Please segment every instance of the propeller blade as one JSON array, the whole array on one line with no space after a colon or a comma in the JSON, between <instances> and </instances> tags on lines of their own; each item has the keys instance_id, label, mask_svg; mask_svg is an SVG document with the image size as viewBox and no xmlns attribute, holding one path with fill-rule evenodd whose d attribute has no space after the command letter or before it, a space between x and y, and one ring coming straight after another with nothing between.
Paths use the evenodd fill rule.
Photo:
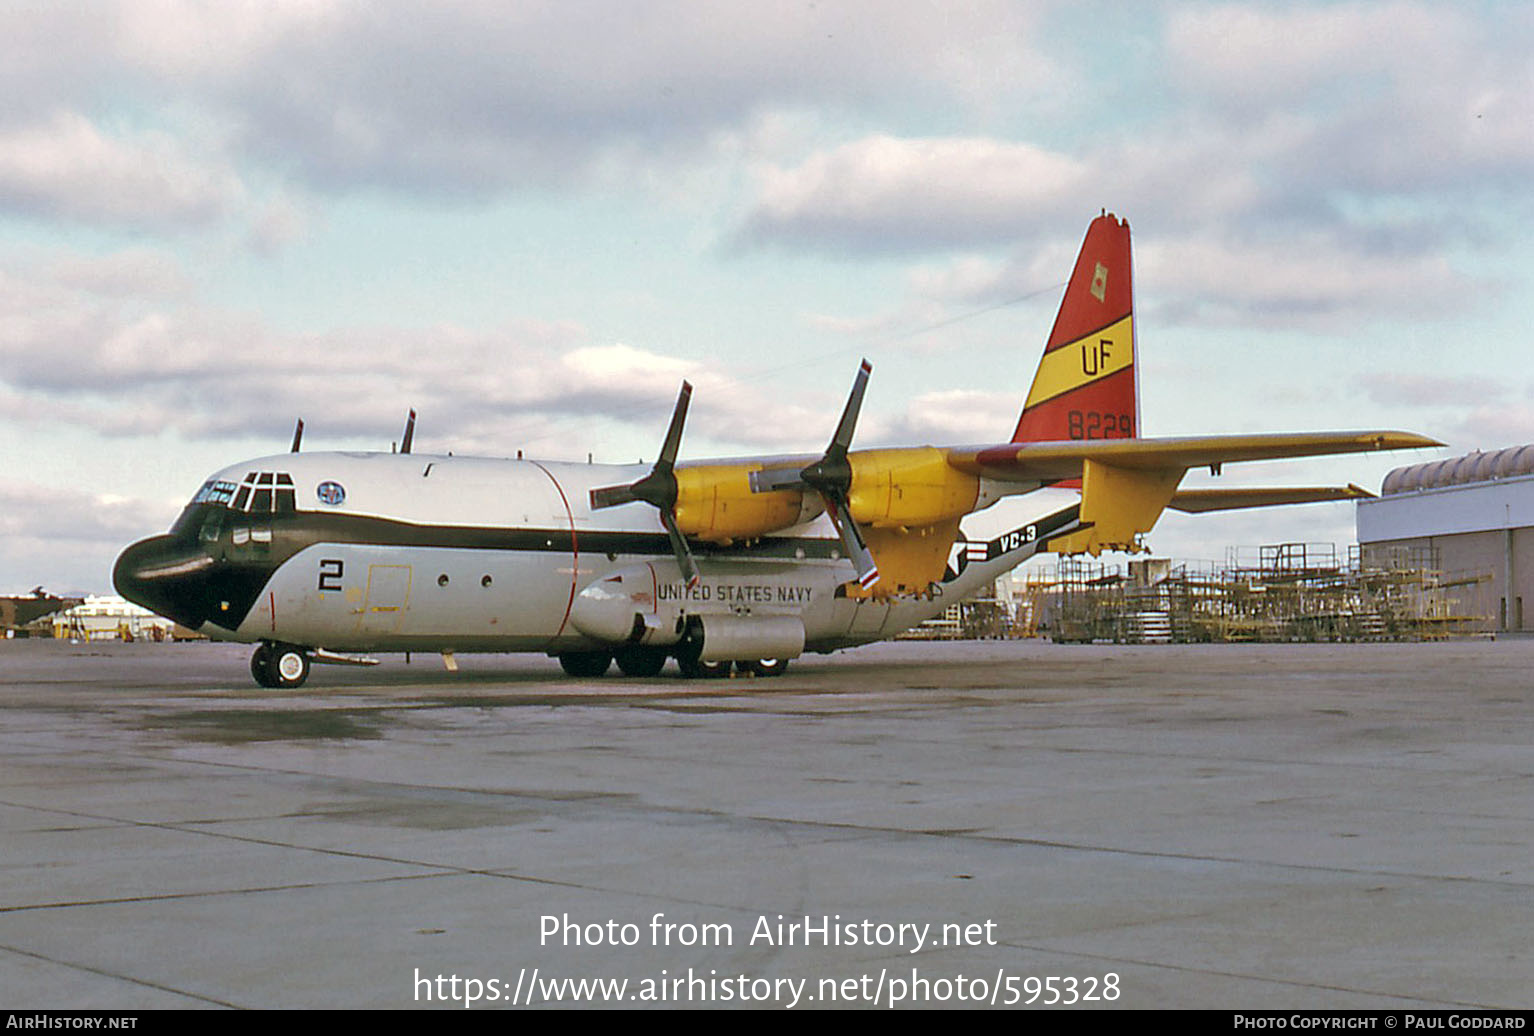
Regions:
<instances>
[{"instance_id":1,"label":"propeller blade","mask_svg":"<svg viewBox=\"0 0 1534 1036\"><path fill-rule=\"evenodd\" d=\"M839 499L827 499L829 514L842 542L845 553L853 562L858 575L858 582L866 590L878 583L880 578L876 563L844 501Z\"/></svg>"},{"instance_id":2,"label":"propeller blade","mask_svg":"<svg viewBox=\"0 0 1534 1036\"><path fill-rule=\"evenodd\" d=\"M403 454L409 454L411 451L416 422L416 412L412 407L409 411L401 446L399 452Z\"/></svg>"},{"instance_id":3,"label":"propeller blade","mask_svg":"<svg viewBox=\"0 0 1534 1036\"><path fill-rule=\"evenodd\" d=\"M806 485L799 468L765 468L748 473L748 482L753 493L762 493L794 489L805 489Z\"/></svg>"},{"instance_id":4,"label":"propeller blade","mask_svg":"<svg viewBox=\"0 0 1534 1036\"><path fill-rule=\"evenodd\" d=\"M595 488L590 491L590 502L593 510L602 509L632 502L638 499L631 485L619 485L607 487Z\"/></svg>"},{"instance_id":5,"label":"propeller blade","mask_svg":"<svg viewBox=\"0 0 1534 1036\"><path fill-rule=\"evenodd\" d=\"M689 547L677 524L674 510L669 508L661 511L660 518L670 538L673 551L687 586L691 588L697 586L700 580L700 575Z\"/></svg>"},{"instance_id":6,"label":"propeller blade","mask_svg":"<svg viewBox=\"0 0 1534 1036\"><path fill-rule=\"evenodd\" d=\"M827 452L837 451L841 456L845 456L853 435L871 371L871 363L865 358L862 362L841 418Z\"/></svg>"},{"instance_id":7,"label":"propeller blade","mask_svg":"<svg viewBox=\"0 0 1534 1036\"><path fill-rule=\"evenodd\" d=\"M692 393L691 383L683 380L678 398L656 467L658 469L663 465L668 471L673 467L680 443L682 432Z\"/></svg>"},{"instance_id":8,"label":"propeller blade","mask_svg":"<svg viewBox=\"0 0 1534 1036\"><path fill-rule=\"evenodd\" d=\"M290 450L293 454L300 452L301 441L304 429L304 423L301 418L297 420Z\"/></svg>"},{"instance_id":9,"label":"propeller blade","mask_svg":"<svg viewBox=\"0 0 1534 1036\"><path fill-rule=\"evenodd\" d=\"M658 460L647 475L628 485L596 488L590 491L592 509L601 509L637 501L649 503L662 511L674 510L678 488L674 473L674 466L692 393L692 385L684 380Z\"/></svg>"},{"instance_id":10,"label":"propeller blade","mask_svg":"<svg viewBox=\"0 0 1534 1036\"><path fill-rule=\"evenodd\" d=\"M871 364L865 358L861 364L843 413L827 450L818 461L802 470L801 477L804 482L821 493L829 501L832 494L843 498L850 488L852 473L847 457L871 371Z\"/></svg>"}]
</instances>

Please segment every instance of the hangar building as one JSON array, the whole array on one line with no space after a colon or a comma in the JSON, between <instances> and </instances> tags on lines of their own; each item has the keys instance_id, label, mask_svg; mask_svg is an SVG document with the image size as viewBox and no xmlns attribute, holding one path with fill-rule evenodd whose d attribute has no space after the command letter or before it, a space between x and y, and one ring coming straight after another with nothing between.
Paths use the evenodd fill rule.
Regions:
<instances>
[{"instance_id":1,"label":"hangar building","mask_svg":"<svg viewBox=\"0 0 1534 1036\"><path fill-rule=\"evenodd\" d=\"M1396 468L1385 477L1379 498L1359 501L1357 508L1357 536L1365 566L1431 568L1447 573L1484 573L1489 579L1490 628L1501 631L1529 630L1534 614L1526 615L1525 601L1534 606L1534 444Z\"/></svg>"}]
</instances>

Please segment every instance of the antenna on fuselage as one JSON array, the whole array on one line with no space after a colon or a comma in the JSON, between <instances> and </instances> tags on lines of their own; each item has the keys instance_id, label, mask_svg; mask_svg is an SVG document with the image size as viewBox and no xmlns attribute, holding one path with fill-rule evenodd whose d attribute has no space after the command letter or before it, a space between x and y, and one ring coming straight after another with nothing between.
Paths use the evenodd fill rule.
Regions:
<instances>
[{"instance_id":1,"label":"antenna on fuselage","mask_svg":"<svg viewBox=\"0 0 1534 1036\"><path fill-rule=\"evenodd\" d=\"M299 418L296 423L295 429L290 450L293 453L299 453L300 449L304 427L303 419Z\"/></svg>"},{"instance_id":2,"label":"antenna on fuselage","mask_svg":"<svg viewBox=\"0 0 1534 1036\"><path fill-rule=\"evenodd\" d=\"M416 423L416 410L410 409L408 413L407 421L402 441L398 452L404 454L409 454L412 448L414 432Z\"/></svg>"}]
</instances>

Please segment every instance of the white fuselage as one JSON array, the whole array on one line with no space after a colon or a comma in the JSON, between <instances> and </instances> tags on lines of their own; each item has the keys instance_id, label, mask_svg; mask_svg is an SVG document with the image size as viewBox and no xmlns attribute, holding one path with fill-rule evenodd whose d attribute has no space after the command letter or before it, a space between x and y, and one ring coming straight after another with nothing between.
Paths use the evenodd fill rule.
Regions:
<instances>
[{"instance_id":1,"label":"white fuselage","mask_svg":"<svg viewBox=\"0 0 1534 1036\"><path fill-rule=\"evenodd\" d=\"M246 601L217 600L201 631L222 640L287 642L343 651L568 651L603 645L571 619L583 590L616 573L627 574L627 584L660 615L733 616L729 621L792 616L803 622L805 650L822 651L882 639L929 618L1031 555L1038 545L1025 543L982 564L971 565L930 595L898 599L855 599L838 591L855 576L831 524L823 517L750 543L719 547L695 544L701 580L695 588L684 585L655 509L641 501L593 511L589 490L640 479L648 467L378 453L278 454L226 468L208 481L227 488L213 497L228 504L194 516L205 531L200 540L219 563L248 569ZM257 472L292 486L291 510L283 512L252 492L230 500L228 487L252 483Z\"/></svg>"}]
</instances>

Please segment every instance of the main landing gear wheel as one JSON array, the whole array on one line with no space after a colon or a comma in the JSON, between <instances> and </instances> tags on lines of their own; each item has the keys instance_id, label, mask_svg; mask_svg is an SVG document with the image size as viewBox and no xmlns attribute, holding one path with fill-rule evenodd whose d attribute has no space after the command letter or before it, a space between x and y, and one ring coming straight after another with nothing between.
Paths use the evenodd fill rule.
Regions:
<instances>
[{"instance_id":1,"label":"main landing gear wheel","mask_svg":"<svg viewBox=\"0 0 1534 1036\"><path fill-rule=\"evenodd\" d=\"M251 664L253 674L262 686L271 688L290 689L303 686L310 672L311 665L309 657L303 649L297 646L280 644L273 645L263 644L253 656Z\"/></svg>"},{"instance_id":2,"label":"main landing gear wheel","mask_svg":"<svg viewBox=\"0 0 1534 1036\"><path fill-rule=\"evenodd\" d=\"M674 650L682 676L688 679L703 679L721 678L729 675L733 664L729 661L704 661L699 658L703 648L702 629L696 617L690 620L690 627L687 634Z\"/></svg>"},{"instance_id":3,"label":"main landing gear wheel","mask_svg":"<svg viewBox=\"0 0 1534 1036\"><path fill-rule=\"evenodd\" d=\"M749 672L758 677L773 677L781 675L786 671L790 660L786 658L765 658L761 659L740 661L736 663L737 669L743 672Z\"/></svg>"},{"instance_id":4,"label":"main landing gear wheel","mask_svg":"<svg viewBox=\"0 0 1534 1036\"><path fill-rule=\"evenodd\" d=\"M655 677L662 671L668 657L666 650L642 645L632 645L618 649L615 654L617 665L623 674L630 677L646 678Z\"/></svg>"},{"instance_id":5,"label":"main landing gear wheel","mask_svg":"<svg viewBox=\"0 0 1534 1036\"><path fill-rule=\"evenodd\" d=\"M705 661L692 657L678 656L679 667L683 676L690 679L709 679L722 678L728 675L733 664L728 661Z\"/></svg>"},{"instance_id":6,"label":"main landing gear wheel","mask_svg":"<svg viewBox=\"0 0 1534 1036\"><path fill-rule=\"evenodd\" d=\"M605 675L612 661L612 655L606 652L590 651L588 652L565 652L558 655L561 667L567 675L580 678L596 678Z\"/></svg>"}]
</instances>

